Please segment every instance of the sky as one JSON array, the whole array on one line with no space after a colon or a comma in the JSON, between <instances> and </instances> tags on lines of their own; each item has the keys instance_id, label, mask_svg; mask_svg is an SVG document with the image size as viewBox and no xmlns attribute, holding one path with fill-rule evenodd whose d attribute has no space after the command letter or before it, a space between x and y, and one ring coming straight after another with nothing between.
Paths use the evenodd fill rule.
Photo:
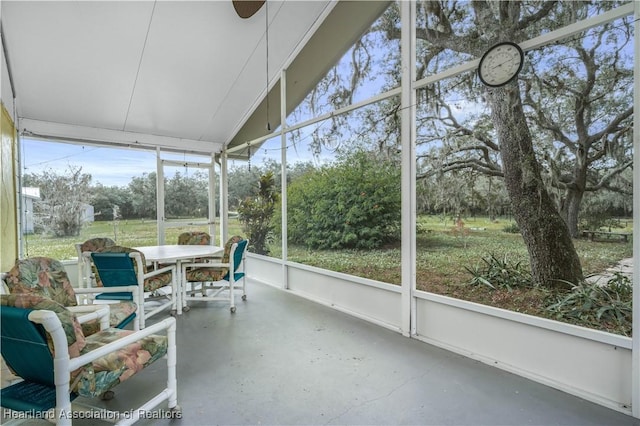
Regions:
<instances>
[{"instance_id":1,"label":"sky","mask_svg":"<svg viewBox=\"0 0 640 426\"><path fill-rule=\"evenodd\" d=\"M69 167L81 167L83 172L92 175L92 185L101 184L108 187L113 186L126 187L134 177L141 177L145 173L156 172L157 160L155 151L147 151L131 149L117 149L113 148L29 139L25 137L22 141L22 174L28 174L32 173L39 174L48 170L53 170L60 174L68 173ZM258 165L270 160L281 162L280 137L278 136L266 142L252 152L251 164ZM299 147L290 146L288 150L289 162L318 160L309 152L308 146ZM176 154L162 153L162 158L177 160L209 162L210 158L187 156ZM170 177L176 172L188 175L192 170L180 167L165 167L165 177ZM229 167L246 166L247 162L230 160Z\"/></svg>"},{"instance_id":2,"label":"sky","mask_svg":"<svg viewBox=\"0 0 640 426\"><path fill-rule=\"evenodd\" d=\"M146 151L131 149L121 149L45 141L22 138L22 169L23 174L34 173L38 174L49 169L55 170L60 174L67 172L70 167L82 167L82 172L92 175L92 184L100 183L105 186L127 186L133 177L140 177L145 173L156 172L157 159L155 151ZM163 154L163 158L179 159L187 161L194 161L195 157L181 157L177 155L169 156ZM171 176L172 172L165 172L165 176ZM201 156L198 161L203 161ZM208 157L205 161L209 161Z\"/></svg>"}]
</instances>

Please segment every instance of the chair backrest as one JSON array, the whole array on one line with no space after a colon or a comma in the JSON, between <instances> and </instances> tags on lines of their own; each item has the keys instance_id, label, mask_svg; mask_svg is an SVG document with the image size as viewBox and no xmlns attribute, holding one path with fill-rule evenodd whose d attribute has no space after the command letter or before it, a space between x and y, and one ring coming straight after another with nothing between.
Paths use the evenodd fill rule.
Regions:
<instances>
[{"instance_id":1,"label":"chair backrest","mask_svg":"<svg viewBox=\"0 0 640 426\"><path fill-rule=\"evenodd\" d=\"M108 246L95 252L98 253L123 253L127 254L134 253L138 253L141 259L142 270L142 274L146 274L147 272L146 260L143 253L138 250L128 247L115 245L113 246ZM101 272L96 273L96 284L99 286L103 286ZM138 263L131 259L135 273L137 274L138 270ZM116 286L131 285L133 284L123 284L122 282Z\"/></svg>"},{"instance_id":2,"label":"chair backrest","mask_svg":"<svg viewBox=\"0 0 640 426\"><path fill-rule=\"evenodd\" d=\"M116 244L112 239L105 237L97 237L86 240L82 243L76 243L75 245L77 253L78 263L78 283L85 283L86 286L91 286L96 282L91 281L92 275L95 277L95 269L85 262L89 260L83 257L83 252L94 252Z\"/></svg>"},{"instance_id":3,"label":"chair backrest","mask_svg":"<svg viewBox=\"0 0 640 426\"><path fill-rule=\"evenodd\" d=\"M210 245L211 241L211 237L208 233L200 231L190 231L181 233L178 237L178 245Z\"/></svg>"},{"instance_id":4,"label":"chair backrest","mask_svg":"<svg viewBox=\"0 0 640 426\"><path fill-rule=\"evenodd\" d=\"M28 320L28 316L32 310L45 310L52 311L59 319L67 341L69 356L73 358L79 356L86 343L82 328L74 314L58 303L48 298L32 294L11 294L9 295L0 295L0 324L1 346L2 355L9 367L21 377L39 383L46 383L48 375L45 358L50 358L54 350L53 343L50 337L41 326L34 324ZM43 369L37 366L43 364ZM54 366L51 364L51 372ZM32 349L34 354L32 359Z\"/></svg>"},{"instance_id":5,"label":"chair backrest","mask_svg":"<svg viewBox=\"0 0 640 426\"><path fill-rule=\"evenodd\" d=\"M224 252L221 261L221 263L229 263L231 254L231 250L233 245L242 241L244 239L240 236L236 235L231 237L230 237L225 244ZM234 263L235 261L235 256L234 258Z\"/></svg>"},{"instance_id":6,"label":"chair backrest","mask_svg":"<svg viewBox=\"0 0 640 426\"><path fill-rule=\"evenodd\" d=\"M249 239L242 239L241 241L237 242L237 246L234 252L233 263L234 261L234 269L233 273L237 271L244 258L245 254L248 245Z\"/></svg>"},{"instance_id":7,"label":"chair backrest","mask_svg":"<svg viewBox=\"0 0 640 426\"><path fill-rule=\"evenodd\" d=\"M66 271L62 263L54 259L46 257L32 257L24 259L17 259L13 267L6 275L4 281L11 294L31 294L44 296L57 302L64 306L76 306L77 302L75 292L71 284Z\"/></svg>"},{"instance_id":8,"label":"chair backrest","mask_svg":"<svg viewBox=\"0 0 640 426\"><path fill-rule=\"evenodd\" d=\"M91 252L98 251L107 247L116 245L116 243L111 239L107 237L97 237L85 241L77 246L79 251L79 256L81 256L83 252Z\"/></svg>"},{"instance_id":9,"label":"chair backrest","mask_svg":"<svg viewBox=\"0 0 640 426\"><path fill-rule=\"evenodd\" d=\"M32 310L7 306L3 306L0 312L1 329L0 334L0 345L2 356L8 366L15 374L28 381L49 385L54 385L54 372L52 355L47 343L46 336L43 326L30 322L28 317Z\"/></svg>"},{"instance_id":10,"label":"chair backrest","mask_svg":"<svg viewBox=\"0 0 640 426\"><path fill-rule=\"evenodd\" d=\"M129 252L114 252L105 251L101 252L94 252L90 254L98 272L98 275L103 286L108 287L114 287L134 285L138 285L138 279L133 260L130 256Z\"/></svg>"}]
</instances>

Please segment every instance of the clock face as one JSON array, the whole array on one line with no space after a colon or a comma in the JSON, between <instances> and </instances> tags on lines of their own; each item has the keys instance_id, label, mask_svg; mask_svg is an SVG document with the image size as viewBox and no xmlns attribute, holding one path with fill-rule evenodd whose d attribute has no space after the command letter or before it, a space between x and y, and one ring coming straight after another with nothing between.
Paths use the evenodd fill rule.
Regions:
<instances>
[{"instance_id":1,"label":"clock face","mask_svg":"<svg viewBox=\"0 0 640 426\"><path fill-rule=\"evenodd\" d=\"M524 54L521 48L517 44L510 42L504 42L495 45L486 52L481 59L478 69L478 74L483 84L490 87L499 87L509 82L518 75L523 65Z\"/></svg>"}]
</instances>

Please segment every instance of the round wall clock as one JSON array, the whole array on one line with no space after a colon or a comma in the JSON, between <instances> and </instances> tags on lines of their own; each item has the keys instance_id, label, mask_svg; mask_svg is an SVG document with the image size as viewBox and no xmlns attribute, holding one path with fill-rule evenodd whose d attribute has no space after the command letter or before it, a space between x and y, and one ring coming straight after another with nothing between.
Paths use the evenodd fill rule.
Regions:
<instances>
[{"instance_id":1,"label":"round wall clock","mask_svg":"<svg viewBox=\"0 0 640 426\"><path fill-rule=\"evenodd\" d=\"M478 76L483 84L490 87L499 87L508 83L514 79L522 69L524 61L524 53L517 43L509 42L502 42L493 46L486 51L480 60L478 70Z\"/></svg>"}]
</instances>

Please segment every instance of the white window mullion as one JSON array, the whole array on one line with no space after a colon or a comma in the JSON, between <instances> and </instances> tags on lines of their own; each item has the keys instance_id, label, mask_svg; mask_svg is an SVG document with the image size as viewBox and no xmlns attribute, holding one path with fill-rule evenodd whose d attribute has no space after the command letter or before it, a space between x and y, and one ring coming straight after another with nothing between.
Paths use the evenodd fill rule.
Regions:
<instances>
[{"instance_id":1,"label":"white window mullion","mask_svg":"<svg viewBox=\"0 0 640 426\"><path fill-rule=\"evenodd\" d=\"M416 286L416 237L415 233L416 215L416 198L415 187L416 177L415 116L416 112L415 103L416 98L414 86L415 74L415 24L416 6L415 1L409 2L400 2L401 12L401 55L402 59L401 106L402 110L401 123L402 162L401 185L402 199L401 216L401 257L402 309L401 330L404 335L409 336L415 333L415 301L413 296Z\"/></svg>"}]
</instances>

